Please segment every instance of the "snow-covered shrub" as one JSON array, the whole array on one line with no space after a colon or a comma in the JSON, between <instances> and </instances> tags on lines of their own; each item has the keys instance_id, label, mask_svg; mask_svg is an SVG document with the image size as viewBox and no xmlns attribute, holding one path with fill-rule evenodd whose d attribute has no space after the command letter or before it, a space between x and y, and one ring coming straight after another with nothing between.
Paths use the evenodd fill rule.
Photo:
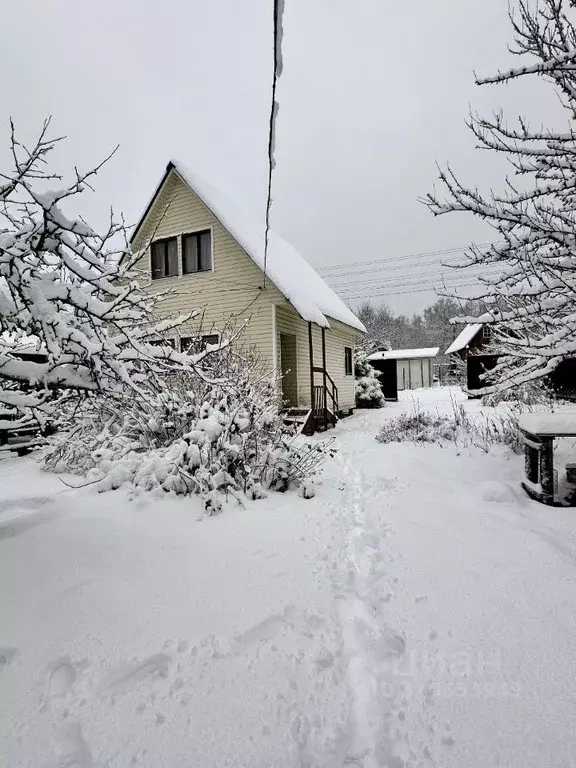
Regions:
<instances>
[{"instance_id":1,"label":"snow-covered shrub","mask_svg":"<svg viewBox=\"0 0 576 768\"><path fill-rule=\"evenodd\" d=\"M458 426L454 417L441 415L437 413L417 410L412 413L403 413L385 423L376 437L377 441L384 443L401 442L422 442L431 443L455 440Z\"/></svg>"},{"instance_id":2,"label":"snow-covered shrub","mask_svg":"<svg viewBox=\"0 0 576 768\"><path fill-rule=\"evenodd\" d=\"M376 371L368 360L368 356L365 350L357 349L355 355L355 399L357 408L379 408L385 406L385 400L381 385L376 375Z\"/></svg>"},{"instance_id":3,"label":"snow-covered shrub","mask_svg":"<svg viewBox=\"0 0 576 768\"><path fill-rule=\"evenodd\" d=\"M461 403L452 402L454 412L450 415L443 415L436 412L417 410L411 413L401 414L385 423L376 437L377 441L384 443L404 442L425 443L438 443L453 442L462 445L472 445L488 452L493 445L504 445L516 453L521 453L523 448L522 434L519 428L519 415L527 410L522 404L514 403L505 408L499 408L491 414L482 413L471 416Z\"/></svg>"},{"instance_id":4,"label":"snow-covered shrub","mask_svg":"<svg viewBox=\"0 0 576 768\"><path fill-rule=\"evenodd\" d=\"M217 383L211 383L193 376L168 377L159 387L152 381L145 398L133 398L119 406L113 398L97 397L87 402L81 419L76 415L70 420L70 431L57 438L45 458L46 468L56 472L70 472L83 475L101 491L112 490L128 483L145 490L160 489L181 494L202 494L206 512L212 514L220 509L219 491L237 496L241 491L252 499L264 497L266 488L285 490L308 482L324 459L327 452L317 445L308 445L295 438L279 415L277 385L258 365L252 354L238 354L230 347L226 347L213 354L208 369Z\"/></svg>"}]
</instances>

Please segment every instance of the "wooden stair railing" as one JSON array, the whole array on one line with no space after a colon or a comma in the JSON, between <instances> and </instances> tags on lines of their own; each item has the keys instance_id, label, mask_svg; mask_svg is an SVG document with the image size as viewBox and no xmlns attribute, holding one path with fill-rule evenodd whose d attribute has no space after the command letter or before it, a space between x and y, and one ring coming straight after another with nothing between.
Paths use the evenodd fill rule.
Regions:
<instances>
[{"instance_id":1,"label":"wooden stair railing","mask_svg":"<svg viewBox=\"0 0 576 768\"><path fill-rule=\"evenodd\" d=\"M313 398L312 409L314 418L317 424L322 424L326 430L329 425L335 426L338 420L339 407L338 390L333 380L324 368L315 366L312 370L315 373L321 374L323 378L323 385L313 385Z\"/></svg>"}]
</instances>

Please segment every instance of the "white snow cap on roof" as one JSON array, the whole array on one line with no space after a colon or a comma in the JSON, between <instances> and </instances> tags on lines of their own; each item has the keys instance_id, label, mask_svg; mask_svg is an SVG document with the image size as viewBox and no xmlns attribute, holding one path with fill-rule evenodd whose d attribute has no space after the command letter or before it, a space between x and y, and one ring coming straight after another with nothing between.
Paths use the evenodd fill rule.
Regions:
<instances>
[{"instance_id":1,"label":"white snow cap on roof","mask_svg":"<svg viewBox=\"0 0 576 768\"><path fill-rule=\"evenodd\" d=\"M444 354L451 354L460 351L468 346L473 339L482 328L482 323L476 323L474 324L470 324L466 326L448 348Z\"/></svg>"},{"instance_id":2,"label":"white snow cap on roof","mask_svg":"<svg viewBox=\"0 0 576 768\"><path fill-rule=\"evenodd\" d=\"M433 348L407 349L381 351L374 353L368 357L368 360L381 360L394 359L398 360L407 359L434 358L439 352L439 347L435 347Z\"/></svg>"},{"instance_id":3,"label":"white snow cap on roof","mask_svg":"<svg viewBox=\"0 0 576 768\"><path fill-rule=\"evenodd\" d=\"M329 317L363 332L367 331L362 323L298 252L295 248L271 230L269 236L266 269L266 275L290 302L303 319L325 327L330 327ZM264 270L264 218L259 222L257 218L241 210L229 201L221 192L189 170L180 162L172 160L171 165L182 180L204 203L260 269Z\"/></svg>"}]
</instances>

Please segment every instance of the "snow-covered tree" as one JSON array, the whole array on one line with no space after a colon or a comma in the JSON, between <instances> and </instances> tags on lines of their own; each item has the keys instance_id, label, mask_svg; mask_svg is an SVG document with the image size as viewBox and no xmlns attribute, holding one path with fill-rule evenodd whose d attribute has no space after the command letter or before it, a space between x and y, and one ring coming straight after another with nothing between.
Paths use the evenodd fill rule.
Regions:
<instances>
[{"instance_id":1,"label":"snow-covered tree","mask_svg":"<svg viewBox=\"0 0 576 768\"><path fill-rule=\"evenodd\" d=\"M501 193L482 194L476 187L463 185L449 167L439 176L448 192L447 200L430 193L424 200L435 215L462 210L490 223L499 237L488 250L472 246L459 268L472 269L474 276L482 266L482 298L489 310L479 317L468 316L457 319L467 322L479 320L493 325L493 347L503 356L491 374L497 381L484 392L518 385L546 375L566 357L576 354L576 134L573 126L576 115L576 3L572 0L520 0L516 11L510 15L516 43L513 53L527 60L520 66L477 81L479 85L505 83L528 77L544 79L555 89L566 112L568 126L562 131L547 125L547 115L542 118L543 127L533 128L521 117L515 125L508 124L500 112L490 119L473 114L468 124L482 148L507 157L513 170Z\"/></svg>"},{"instance_id":2,"label":"snow-covered tree","mask_svg":"<svg viewBox=\"0 0 576 768\"><path fill-rule=\"evenodd\" d=\"M361 349L357 349L355 355L355 394L356 406L360 408L377 408L385 406L385 400L381 385L376 375L376 371L368 360L368 356L365 350Z\"/></svg>"},{"instance_id":3,"label":"snow-covered tree","mask_svg":"<svg viewBox=\"0 0 576 768\"><path fill-rule=\"evenodd\" d=\"M64 214L63 206L74 206L77 197L87 189L103 164L83 173L75 169L72 181L66 185L46 164L58 140L48 138L49 124L47 120L34 147L30 149L18 142L12 125L11 143L13 169L1 175L0 198L0 405L11 413L13 426L35 417L39 422L62 411L62 401L103 393L109 398L147 398L149 393L147 386L167 373L187 373L206 380L204 361L211 353L207 350L188 356L161 342L163 336L191 316L156 322L153 311L160 297L150 295L132 278L132 269L139 256L128 253L125 223L111 218L105 231L100 233L79 217ZM44 354L45 363L22 358L18 351L23 338Z\"/></svg>"}]
</instances>

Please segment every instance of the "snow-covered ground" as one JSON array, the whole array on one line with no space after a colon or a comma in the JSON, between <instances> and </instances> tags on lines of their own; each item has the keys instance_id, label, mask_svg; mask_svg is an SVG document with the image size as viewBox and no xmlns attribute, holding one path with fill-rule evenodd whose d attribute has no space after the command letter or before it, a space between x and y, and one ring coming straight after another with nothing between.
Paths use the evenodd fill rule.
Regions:
<instances>
[{"instance_id":1,"label":"snow-covered ground","mask_svg":"<svg viewBox=\"0 0 576 768\"><path fill-rule=\"evenodd\" d=\"M10 768L249 767L478 768L566 768L576 765L576 520L573 510L544 507L528 499L519 487L523 460L501 449L380 444L374 438L380 423L419 400L420 406L451 410L449 390L428 390L406 395L402 402L346 419L335 432L340 455L326 465L317 498L307 501L293 495L273 495L242 508L231 502L221 516L198 522L198 500L70 490L58 478L41 472L32 458L0 460L0 764Z\"/></svg>"}]
</instances>

